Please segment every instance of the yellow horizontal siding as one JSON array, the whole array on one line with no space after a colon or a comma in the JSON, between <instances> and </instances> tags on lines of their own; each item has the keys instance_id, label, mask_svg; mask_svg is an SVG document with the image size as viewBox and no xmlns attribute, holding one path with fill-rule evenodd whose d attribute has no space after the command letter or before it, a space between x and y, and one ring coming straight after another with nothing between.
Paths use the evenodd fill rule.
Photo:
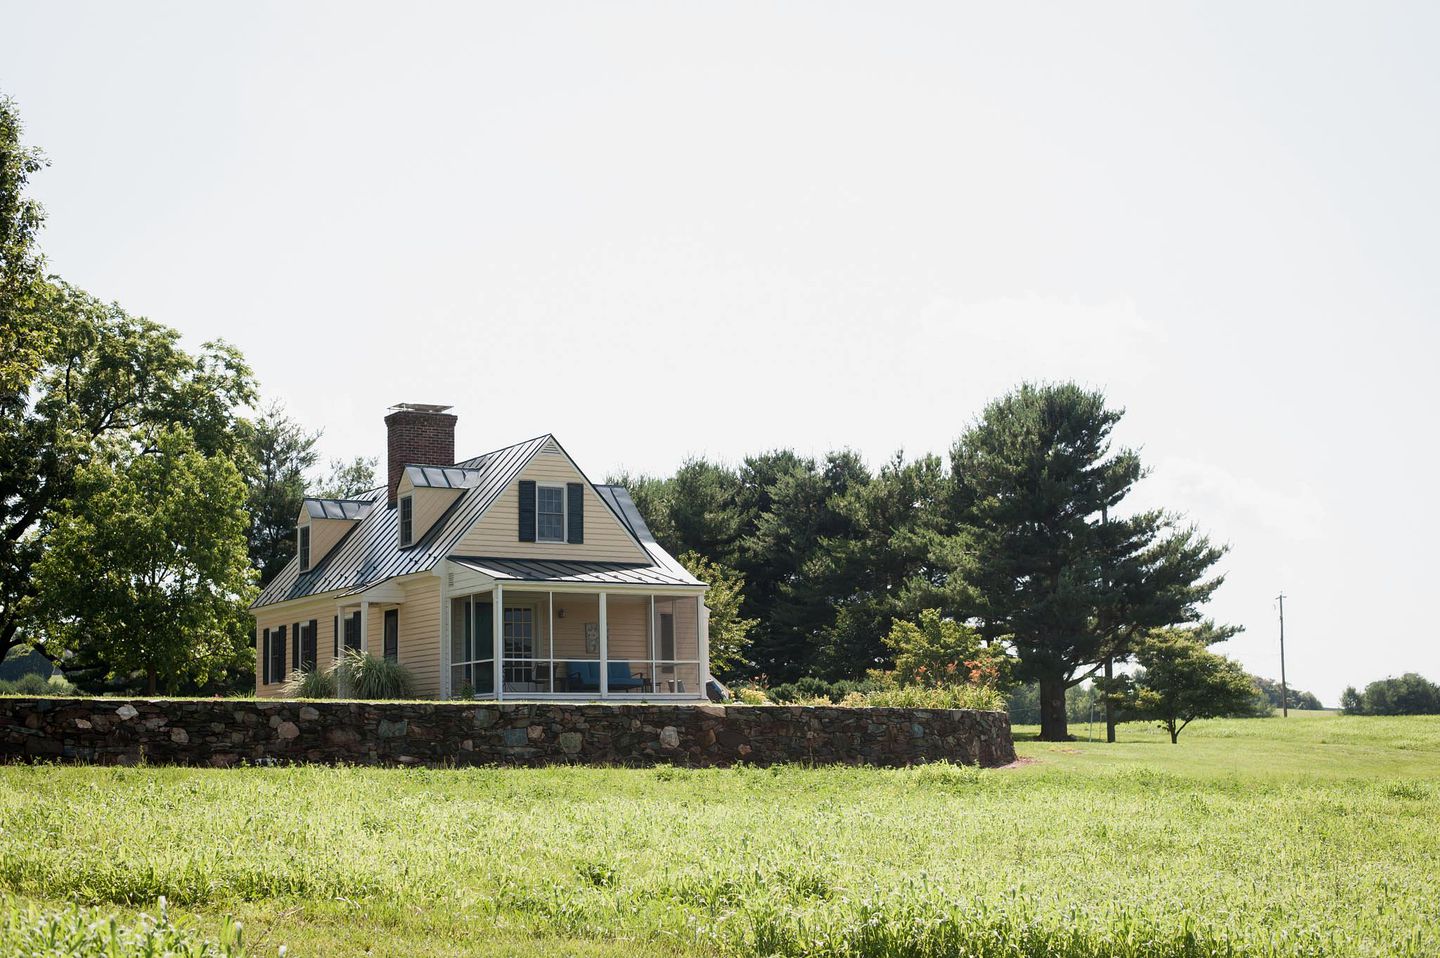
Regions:
<instances>
[{"instance_id":1,"label":"yellow horizontal siding","mask_svg":"<svg viewBox=\"0 0 1440 958\"><path fill-rule=\"evenodd\" d=\"M308 523L311 529L310 558L311 567L317 565L339 542L356 522L352 520L340 519L310 519Z\"/></svg>"},{"instance_id":2,"label":"yellow horizontal siding","mask_svg":"<svg viewBox=\"0 0 1440 958\"><path fill-rule=\"evenodd\" d=\"M335 598L330 597L298 600L266 607L256 610L256 660L255 683L256 696L273 697L282 695L283 684L290 671L294 669L292 632L295 622L305 623L312 619L317 620L317 666L327 670L333 663ZM281 626L286 628L286 676L268 685L263 683L264 667L263 657L264 652L263 633L265 629L275 629Z\"/></svg>"},{"instance_id":3,"label":"yellow horizontal siding","mask_svg":"<svg viewBox=\"0 0 1440 958\"><path fill-rule=\"evenodd\" d=\"M610 659L647 660L651 658L647 625L649 609L649 597L612 594L607 596L607 647Z\"/></svg>"},{"instance_id":4,"label":"yellow horizontal siding","mask_svg":"<svg viewBox=\"0 0 1440 958\"><path fill-rule=\"evenodd\" d=\"M441 626L440 579L432 574L405 580L405 601L400 607L398 642L398 662L412 672L416 683L415 692L422 698L437 698L440 693L440 634ZM383 654L383 644L377 649Z\"/></svg>"},{"instance_id":5,"label":"yellow horizontal siding","mask_svg":"<svg viewBox=\"0 0 1440 958\"><path fill-rule=\"evenodd\" d=\"M535 455L519 476L509 484L476 525L468 531L451 553L457 555L624 562L650 564L651 558L634 540L590 485L585 482L584 501L584 542L579 544L522 542L518 539L519 496L518 482L523 479L545 484L561 484L586 481L564 454L540 453Z\"/></svg>"}]
</instances>

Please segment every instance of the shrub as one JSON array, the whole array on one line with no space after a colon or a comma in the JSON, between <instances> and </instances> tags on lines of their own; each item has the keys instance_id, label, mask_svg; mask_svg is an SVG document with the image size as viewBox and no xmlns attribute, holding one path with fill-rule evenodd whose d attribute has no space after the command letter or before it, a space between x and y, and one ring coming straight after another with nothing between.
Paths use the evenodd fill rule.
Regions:
<instances>
[{"instance_id":1,"label":"shrub","mask_svg":"<svg viewBox=\"0 0 1440 958\"><path fill-rule=\"evenodd\" d=\"M62 676L58 675L47 677L34 673L29 673L11 681L0 681L0 694L39 696L75 696L80 694L79 689Z\"/></svg>"},{"instance_id":2,"label":"shrub","mask_svg":"<svg viewBox=\"0 0 1440 958\"><path fill-rule=\"evenodd\" d=\"M886 707L936 709L971 709L997 711L1005 708L1005 697L996 689L981 685L945 685L927 686L899 684L863 694L864 704L871 707Z\"/></svg>"},{"instance_id":3,"label":"shrub","mask_svg":"<svg viewBox=\"0 0 1440 958\"><path fill-rule=\"evenodd\" d=\"M413 696L414 680L410 671L396 662L385 658L379 658L359 650L347 649L343 659L336 669L336 676L339 686L344 688L349 697L364 699L394 699L409 698Z\"/></svg>"},{"instance_id":4,"label":"shrub","mask_svg":"<svg viewBox=\"0 0 1440 958\"><path fill-rule=\"evenodd\" d=\"M839 703L852 693L868 691L877 687L872 680L845 680L830 682L817 677L807 676L799 679L792 683L785 683L768 688L767 693L774 702L785 704L797 704L806 700L812 701L822 697L833 703Z\"/></svg>"},{"instance_id":5,"label":"shrub","mask_svg":"<svg viewBox=\"0 0 1440 958\"><path fill-rule=\"evenodd\" d=\"M293 670L284 686L284 692L288 697L312 699L332 698L336 697L337 681L334 670L321 670L317 668Z\"/></svg>"},{"instance_id":6,"label":"shrub","mask_svg":"<svg viewBox=\"0 0 1440 958\"><path fill-rule=\"evenodd\" d=\"M245 958L240 925L226 920L219 942L207 941L189 926L170 922L164 897L159 900L158 917L143 914L132 924L74 906L58 912L46 913L32 908L13 908L0 913L0 953L15 958L191 958Z\"/></svg>"}]
</instances>

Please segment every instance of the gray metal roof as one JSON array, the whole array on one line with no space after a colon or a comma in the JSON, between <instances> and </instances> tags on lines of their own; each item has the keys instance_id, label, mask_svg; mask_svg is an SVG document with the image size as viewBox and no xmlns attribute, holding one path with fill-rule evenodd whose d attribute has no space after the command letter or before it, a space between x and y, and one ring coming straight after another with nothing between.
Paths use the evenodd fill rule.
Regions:
<instances>
[{"instance_id":1,"label":"gray metal roof","mask_svg":"<svg viewBox=\"0 0 1440 958\"><path fill-rule=\"evenodd\" d=\"M485 474L483 469L448 466L406 465L405 474L416 488L433 488L466 489L471 488L483 481Z\"/></svg>"},{"instance_id":2,"label":"gray metal roof","mask_svg":"<svg viewBox=\"0 0 1440 958\"><path fill-rule=\"evenodd\" d=\"M699 583L690 572L658 544L627 490L620 486L612 485L596 485L596 490L640 542L651 556L656 567L673 576L684 578L688 583Z\"/></svg>"},{"instance_id":3,"label":"gray metal roof","mask_svg":"<svg viewBox=\"0 0 1440 958\"><path fill-rule=\"evenodd\" d=\"M375 499L338 499L306 498L303 505L311 519L337 519L356 520L363 519L375 505ZM367 495L373 496L377 492L384 493L384 488L373 491Z\"/></svg>"},{"instance_id":4,"label":"gray metal roof","mask_svg":"<svg viewBox=\"0 0 1440 958\"><path fill-rule=\"evenodd\" d=\"M451 556L450 561L497 580L535 582L646 585L653 586L696 586L701 584L687 573L682 576L656 566L607 562L513 559L482 557L461 557Z\"/></svg>"},{"instance_id":5,"label":"gray metal roof","mask_svg":"<svg viewBox=\"0 0 1440 958\"><path fill-rule=\"evenodd\" d=\"M552 438L547 434L455 464L458 468L483 473L477 483L466 488L442 517L412 547L398 547L398 510L385 506L385 488L375 490L364 499L370 510L319 563L303 574L298 571L298 561L293 558L253 603L253 608L309 596L362 589L389 578L426 571L448 555L469 528L514 479L536 451Z\"/></svg>"},{"instance_id":6,"label":"gray metal roof","mask_svg":"<svg viewBox=\"0 0 1440 958\"><path fill-rule=\"evenodd\" d=\"M429 482L437 471L462 492L443 516L412 547L398 547L398 511L385 505L386 488L379 488L356 500L305 500L316 503L338 503L343 513L346 506L359 520L324 558L305 573L298 572L298 561L293 559L263 591L252 607L259 607L300 598L331 593L354 594L390 578L426 571L446 557L493 577L511 580L661 585L702 585L656 542L625 488L603 484L594 487L602 500L649 554L652 564L472 557L454 557L449 555L467 531L516 478L535 453L556 442L552 435L545 435L445 467L417 466Z\"/></svg>"}]
</instances>

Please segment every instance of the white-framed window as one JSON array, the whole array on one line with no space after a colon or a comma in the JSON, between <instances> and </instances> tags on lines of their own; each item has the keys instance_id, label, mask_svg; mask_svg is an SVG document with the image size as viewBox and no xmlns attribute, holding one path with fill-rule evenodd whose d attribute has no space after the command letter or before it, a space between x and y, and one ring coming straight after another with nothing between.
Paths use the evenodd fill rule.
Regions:
<instances>
[{"instance_id":1,"label":"white-framed window","mask_svg":"<svg viewBox=\"0 0 1440 958\"><path fill-rule=\"evenodd\" d=\"M566 487L562 485L538 485L536 491L537 541L559 543L566 540Z\"/></svg>"},{"instance_id":2,"label":"white-framed window","mask_svg":"<svg viewBox=\"0 0 1440 958\"><path fill-rule=\"evenodd\" d=\"M399 542L402 547L411 545L413 538L413 496L407 495L399 498L398 502L399 518Z\"/></svg>"},{"instance_id":3,"label":"white-framed window","mask_svg":"<svg viewBox=\"0 0 1440 958\"><path fill-rule=\"evenodd\" d=\"M300 526L297 531L297 552L299 560L299 570L303 572L308 570L310 566L310 526Z\"/></svg>"}]
</instances>

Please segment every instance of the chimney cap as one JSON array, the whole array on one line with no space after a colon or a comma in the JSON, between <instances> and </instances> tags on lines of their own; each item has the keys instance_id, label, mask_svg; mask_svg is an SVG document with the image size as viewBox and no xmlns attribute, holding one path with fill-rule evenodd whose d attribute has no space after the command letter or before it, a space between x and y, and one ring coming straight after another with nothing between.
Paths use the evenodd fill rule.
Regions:
<instances>
[{"instance_id":1,"label":"chimney cap","mask_svg":"<svg viewBox=\"0 0 1440 958\"><path fill-rule=\"evenodd\" d=\"M454 407L450 405L415 403L398 403L387 408L387 412L394 412L403 411L427 413L439 413L446 412Z\"/></svg>"}]
</instances>

